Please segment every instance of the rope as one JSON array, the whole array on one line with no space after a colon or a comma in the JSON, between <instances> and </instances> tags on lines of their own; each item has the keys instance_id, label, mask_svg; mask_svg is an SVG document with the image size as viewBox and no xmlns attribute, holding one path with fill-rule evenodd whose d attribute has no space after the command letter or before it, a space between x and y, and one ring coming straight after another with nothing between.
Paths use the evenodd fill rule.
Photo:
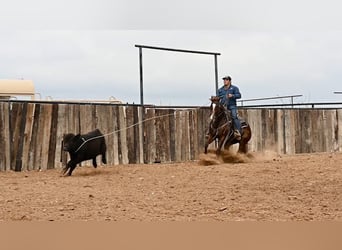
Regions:
<instances>
[{"instance_id":1,"label":"rope","mask_svg":"<svg viewBox=\"0 0 342 250\"><path fill-rule=\"evenodd\" d=\"M87 140L82 137L83 143L76 149L74 153L77 153L84 145L85 144L90 141L93 140L103 137L108 136L121 131L126 130L130 128L134 127L143 123L147 121L164 117L174 115L174 113L170 114L168 114L157 116L152 117L147 119L145 119L137 123L131 125L127 127L117 130L113 131L113 132L98 136L87 139Z\"/></svg>"},{"instance_id":2,"label":"rope","mask_svg":"<svg viewBox=\"0 0 342 250\"><path fill-rule=\"evenodd\" d=\"M137 123L133 124L129 126L128 127L113 131L114 132L109 133L99 136L94 137L87 139L87 140L82 137L83 143L78 147L74 153L77 153L84 145L85 144L90 141L93 140L103 137L108 136L121 131L126 130L130 128L134 127L147 121L151 120L168 116L174 115L174 113L170 114L168 114L157 116L152 117L147 119L145 119ZM203 104L202 106L204 106Z\"/></svg>"}]
</instances>

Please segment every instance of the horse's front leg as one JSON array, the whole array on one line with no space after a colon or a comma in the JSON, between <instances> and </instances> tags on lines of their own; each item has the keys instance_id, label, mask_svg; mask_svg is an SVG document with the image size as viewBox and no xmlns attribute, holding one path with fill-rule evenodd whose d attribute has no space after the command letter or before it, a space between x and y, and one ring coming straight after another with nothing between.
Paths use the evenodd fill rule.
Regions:
<instances>
[{"instance_id":1,"label":"horse's front leg","mask_svg":"<svg viewBox=\"0 0 342 250\"><path fill-rule=\"evenodd\" d=\"M211 135L208 135L207 140L205 144L205 146L204 153L207 154L207 150L209 145L213 142L215 138Z\"/></svg>"},{"instance_id":2,"label":"horse's front leg","mask_svg":"<svg viewBox=\"0 0 342 250\"><path fill-rule=\"evenodd\" d=\"M225 140L225 137L221 137L218 142L218 146L216 151L216 155L219 156L221 152L221 149Z\"/></svg>"}]
</instances>

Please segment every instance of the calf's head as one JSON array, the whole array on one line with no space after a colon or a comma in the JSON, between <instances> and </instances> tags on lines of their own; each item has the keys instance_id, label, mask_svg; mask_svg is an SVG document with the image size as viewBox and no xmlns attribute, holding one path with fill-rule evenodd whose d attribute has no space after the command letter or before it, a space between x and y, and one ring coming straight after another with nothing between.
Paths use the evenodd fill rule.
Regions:
<instances>
[{"instance_id":1,"label":"calf's head","mask_svg":"<svg viewBox=\"0 0 342 250\"><path fill-rule=\"evenodd\" d=\"M76 151L79 146L80 134L75 135L75 134L70 133L65 135L64 134L63 141L63 150L65 151L72 152Z\"/></svg>"}]
</instances>

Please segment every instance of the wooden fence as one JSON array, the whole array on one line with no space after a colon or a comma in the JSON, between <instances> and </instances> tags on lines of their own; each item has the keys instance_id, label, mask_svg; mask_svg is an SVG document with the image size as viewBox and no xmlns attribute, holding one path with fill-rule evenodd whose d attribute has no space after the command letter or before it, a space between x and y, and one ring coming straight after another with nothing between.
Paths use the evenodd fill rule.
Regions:
<instances>
[{"instance_id":1,"label":"wooden fence","mask_svg":"<svg viewBox=\"0 0 342 250\"><path fill-rule=\"evenodd\" d=\"M209 108L183 108L185 109L147 107L143 109L137 105L88 104L21 102L5 101L0 103L0 170L27 170L61 168L67 159L67 154L61 150L62 138L65 133L86 133L96 128L100 129L105 136L107 147L107 157L108 165L161 162L178 162L198 159L204 148L205 136L209 121ZM249 146L249 151L256 151L273 150L282 154L342 151L342 109L240 109L238 113L249 122L253 133Z\"/></svg>"}]
</instances>

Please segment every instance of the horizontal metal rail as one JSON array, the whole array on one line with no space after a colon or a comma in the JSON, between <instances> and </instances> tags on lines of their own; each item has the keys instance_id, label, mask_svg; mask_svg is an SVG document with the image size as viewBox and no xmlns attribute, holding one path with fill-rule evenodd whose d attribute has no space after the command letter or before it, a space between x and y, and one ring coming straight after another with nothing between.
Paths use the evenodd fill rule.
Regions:
<instances>
[{"instance_id":1,"label":"horizontal metal rail","mask_svg":"<svg viewBox=\"0 0 342 250\"><path fill-rule=\"evenodd\" d=\"M293 102L293 98L300 97L304 96L302 95L286 95L288 96L283 96L269 97L261 98L257 98L242 100L236 100L241 103L241 105L242 107L244 102L257 101L271 100L276 99L281 99L290 98L291 100L291 104L295 104Z\"/></svg>"},{"instance_id":2,"label":"horizontal metal rail","mask_svg":"<svg viewBox=\"0 0 342 250\"><path fill-rule=\"evenodd\" d=\"M29 103L52 104L59 104L82 105L101 105L124 106L142 106L141 104L127 103L120 103L122 104L114 103L99 103L95 101L89 100L88 102L82 101L83 102L69 101L52 101L30 100L1 100L0 98L0 102L25 103ZM286 108L299 107L310 106L308 107L314 108L318 106L342 106L342 102L321 102L323 103L318 102L314 103L310 102L311 103L304 103L282 104L278 104L250 105L240 106L237 108L273 108L282 107ZM144 107L147 108L170 109L190 109L203 108L207 108L210 106L196 105L178 105L168 106L149 104L145 104Z\"/></svg>"},{"instance_id":3,"label":"horizontal metal rail","mask_svg":"<svg viewBox=\"0 0 342 250\"><path fill-rule=\"evenodd\" d=\"M304 108L302 107L307 106L311 108L317 108L317 106L342 106L342 102L326 102L322 103L304 103L278 104L269 104L259 105L249 105L241 106L241 108L286 108L290 107L292 108L299 107ZM331 107L333 108L335 107Z\"/></svg>"},{"instance_id":4,"label":"horizontal metal rail","mask_svg":"<svg viewBox=\"0 0 342 250\"><path fill-rule=\"evenodd\" d=\"M135 45L135 47L149 49L161 50L177 52L190 53L202 54L213 55L221 55L220 53L214 52L198 51L192 50L176 49L172 48L158 47L153 46L139 45Z\"/></svg>"}]
</instances>

